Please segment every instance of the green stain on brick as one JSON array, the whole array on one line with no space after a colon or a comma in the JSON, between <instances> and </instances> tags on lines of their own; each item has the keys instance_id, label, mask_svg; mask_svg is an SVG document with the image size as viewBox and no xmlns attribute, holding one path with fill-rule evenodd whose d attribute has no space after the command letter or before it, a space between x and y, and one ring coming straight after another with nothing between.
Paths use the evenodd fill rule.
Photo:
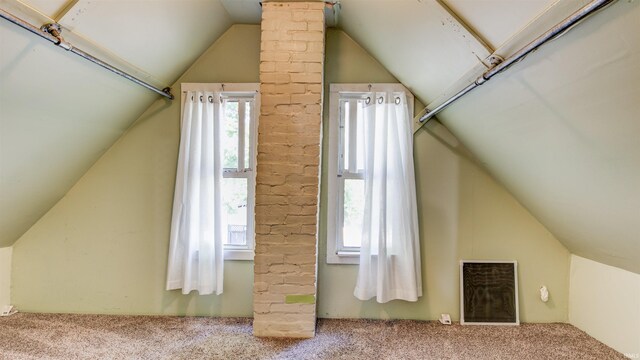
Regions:
<instances>
[{"instance_id":1,"label":"green stain on brick","mask_svg":"<svg viewBox=\"0 0 640 360\"><path fill-rule=\"evenodd\" d=\"M285 303L288 304L315 304L315 295L310 294L312 295L286 295L285 299Z\"/></svg>"}]
</instances>

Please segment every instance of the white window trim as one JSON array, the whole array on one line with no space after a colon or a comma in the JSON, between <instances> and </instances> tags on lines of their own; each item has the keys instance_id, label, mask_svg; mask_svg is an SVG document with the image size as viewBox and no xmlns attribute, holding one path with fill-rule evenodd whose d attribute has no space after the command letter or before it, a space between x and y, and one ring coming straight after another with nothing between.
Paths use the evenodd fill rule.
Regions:
<instances>
[{"instance_id":1,"label":"white window trim","mask_svg":"<svg viewBox=\"0 0 640 360\"><path fill-rule=\"evenodd\" d=\"M247 194L248 199L254 199L248 202L247 211L247 238L248 248L236 249L229 246L224 246L224 260L234 260L253 261L255 252L255 190L257 154L257 141L258 113L260 109L260 83L181 83L181 114L183 113L183 109L186 91L206 91L223 93L224 96L243 95L254 94L254 110L251 115L251 134L254 140L249 150L250 152L249 160L251 164L250 169L251 176L247 176L248 191ZM233 178L235 174L229 174Z\"/></svg>"},{"instance_id":2,"label":"white window trim","mask_svg":"<svg viewBox=\"0 0 640 360\"><path fill-rule=\"evenodd\" d=\"M410 119L413 119L414 103L414 96L408 89L401 84L397 83L380 83L376 84L330 84L329 115L329 129L328 133L329 137L328 191L327 216L327 258L326 260L328 264L359 264L360 251L338 252L338 236L337 231L338 223L342 222L341 217L343 212L338 210L342 208L338 196L338 192L343 190L343 182L338 180L338 169L340 109L340 100L341 96L352 94L353 95L371 92L405 92L409 110Z\"/></svg>"}]
</instances>

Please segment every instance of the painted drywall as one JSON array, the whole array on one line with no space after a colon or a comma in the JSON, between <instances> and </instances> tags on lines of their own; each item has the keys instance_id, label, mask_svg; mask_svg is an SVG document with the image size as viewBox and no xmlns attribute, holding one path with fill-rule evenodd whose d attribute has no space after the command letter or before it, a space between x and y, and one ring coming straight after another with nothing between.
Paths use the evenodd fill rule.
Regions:
<instances>
[{"instance_id":1,"label":"painted drywall","mask_svg":"<svg viewBox=\"0 0 640 360\"><path fill-rule=\"evenodd\" d=\"M466 145L501 183L574 254L640 274L640 192L637 187L640 182L640 120L640 65L640 1L617 1L561 37L531 54L524 60L467 95L438 115L443 124ZM559 4L578 4L571 1L560 1Z\"/></svg>"},{"instance_id":2,"label":"painted drywall","mask_svg":"<svg viewBox=\"0 0 640 360\"><path fill-rule=\"evenodd\" d=\"M54 45L2 19L0 25L0 154L0 247L10 246L63 197L104 153L158 97L158 95ZM189 5L176 1L149 2L145 1L81 1L60 21L65 27L63 37L75 46L161 88L172 82L231 25L231 21L219 1L191 1ZM15 1L0 1L2 9L38 26L51 21ZM44 0L37 3L51 17L58 9L59 1Z\"/></svg>"},{"instance_id":3,"label":"painted drywall","mask_svg":"<svg viewBox=\"0 0 640 360\"><path fill-rule=\"evenodd\" d=\"M179 138L180 103L160 100L155 102L119 140L43 218L15 243L14 250L13 301L22 311L127 314L174 314L248 316L252 315L252 262L225 261L224 295L220 296L183 296L177 291L164 291L171 211ZM173 86L179 90L179 82L258 82L258 69L260 30L258 26L234 25L207 50Z\"/></svg>"},{"instance_id":4,"label":"painted drywall","mask_svg":"<svg viewBox=\"0 0 640 360\"><path fill-rule=\"evenodd\" d=\"M148 314L251 315L252 262L225 262L225 293L221 296L186 296L164 291L171 207L178 145L179 104L157 102L137 122L51 211L17 242L14 249L13 302L25 311ZM565 321L567 317L569 253L499 185L470 159L468 153L446 129L434 122L415 136L415 150L424 263L425 295L418 303L393 302L384 305L356 300L352 295L357 267L347 265L325 265L326 178L322 178L318 306L319 317L346 317L435 319L442 312L458 315L458 259L517 259L520 263L520 294L522 321ZM233 26L179 81L204 82L257 82L260 30L258 26ZM384 68L341 30L328 30L327 35L326 84L357 82L398 82ZM551 301L545 304L537 300L538 286L546 284L551 292ZM326 170L326 146L323 166Z\"/></svg>"},{"instance_id":5,"label":"painted drywall","mask_svg":"<svg viewBox=\"0 0 640 360\"><path fill-rule=\"evenodd\" d=\"M459 318L459 259L506 259L519 261L519 291L521 320L531 322L567 321L569 252L499 184L477 165L468 152L445 128L433 121L414 136L414 151L423 265L424 296L416 303L396 301L381 305L372 300L363 303L353 296L358 266L350 265L326 265L326 240L332 237L326 233L326 210L321 210L318 306L318 317L346 317L436 319L442 313L450 313L455 320ZM330 31L327 38L325 84L336 83L398 82L390 73L343 32ZM326 145L323 152L323 185L321 191L321 208L326 209L326 175L328 152ZM538 288L544 284L550 289L551 297L548 303L539 301ZM328 130L328 108L325 100L325 134Z\"/></svg>"},{"instance_id":6,"label":"painted drywall","mask_svg":"<svg viewBox=\"0 0 640 360\"><path fill-rule=\"evenodd\" d=\"M5 247L0 249L0 307L11 304L11 274L12 252L12 247Z\"/></svg>"},{"instance_id":7,"label":"painted drywall","mask_svg":"<svg viewBox=\"0 0 640 360\"><path fill-rule=\"evenodd\" d=\"M631 358L640 358L640 275L621 269L593 261L573 254L571 260L570 280L569 317L570 323L586 332L590 335Z\"/></svg>"}]
</instances>

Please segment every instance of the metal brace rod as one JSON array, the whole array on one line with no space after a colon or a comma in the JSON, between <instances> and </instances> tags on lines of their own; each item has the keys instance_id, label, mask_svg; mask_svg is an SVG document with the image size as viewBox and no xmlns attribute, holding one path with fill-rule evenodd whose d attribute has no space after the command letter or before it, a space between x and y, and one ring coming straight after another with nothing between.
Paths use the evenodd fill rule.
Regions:
<instances>
[{"instance_id":1,"label":"metal brace rod","mask_svg":"<svg viewBox=\"0 0 640 360\"><path fill-rule=\"evenodd\" d=\"M435 108L427 111L419 120L421 123L425 123L438 113L463 96L491 79L494 76L507 69L512 65L522 60L528 55L546 43L557 38L573 28L590 15L600 10L616 1L617 0L595 0L586 5L525 46L509 57L495 66L489 69L472 83L467 86Z\"/></svg>"},{"instance_id":2,"label":"metal brace rod","mask_svg":"<svg viewBox=\"0 0 640 360\"><path fill-rule=\"evenodd\" d=\"M64 40L61 35L61 27L57 24L46 24L40 29L29 23L1 9L0 10L0 17L56 45L104 68L135 83L159 94L171 100L175 99L169 86L162 89L157 88L150 84L127 73L79 49Z\"/></svg>"}]
</instances>

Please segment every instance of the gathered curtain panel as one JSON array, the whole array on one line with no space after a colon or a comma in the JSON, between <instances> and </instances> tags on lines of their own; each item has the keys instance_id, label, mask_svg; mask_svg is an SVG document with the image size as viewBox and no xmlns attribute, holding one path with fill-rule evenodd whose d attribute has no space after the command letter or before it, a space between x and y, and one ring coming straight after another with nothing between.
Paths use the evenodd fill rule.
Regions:
<instances>
[{"instance_id":1,"label":"gathered curtain panel","mask_svg":"<svg viewBox=\"0 0 640 360\"><path fill-rule=\"evenodd\" d=\"M412 124L405 94L397 92L372 93L372 101L365 105L364 114L364 161L365 201L358 275L354 295L361 300L368 300L375 297L377 302L384 303L395 299L415 301L422 295L422 287L416 192L414 172Z\"/></svg>"},{"instance_id":2,"label":"gathered curtain panel","mask_svg":"<svg viewBox=\"0 0 640 360\"><path fill-rule=\"evenodd\" d=\"M181 122L181 135L172 214L166 290L182 289L183 295L195 290L201 295L214 294L220 295L223 291L223 251L221 221L221 187L222 175L221 136L219 94L211 92L191 91L186 93Z\"/></svg>"}]
</instances>

